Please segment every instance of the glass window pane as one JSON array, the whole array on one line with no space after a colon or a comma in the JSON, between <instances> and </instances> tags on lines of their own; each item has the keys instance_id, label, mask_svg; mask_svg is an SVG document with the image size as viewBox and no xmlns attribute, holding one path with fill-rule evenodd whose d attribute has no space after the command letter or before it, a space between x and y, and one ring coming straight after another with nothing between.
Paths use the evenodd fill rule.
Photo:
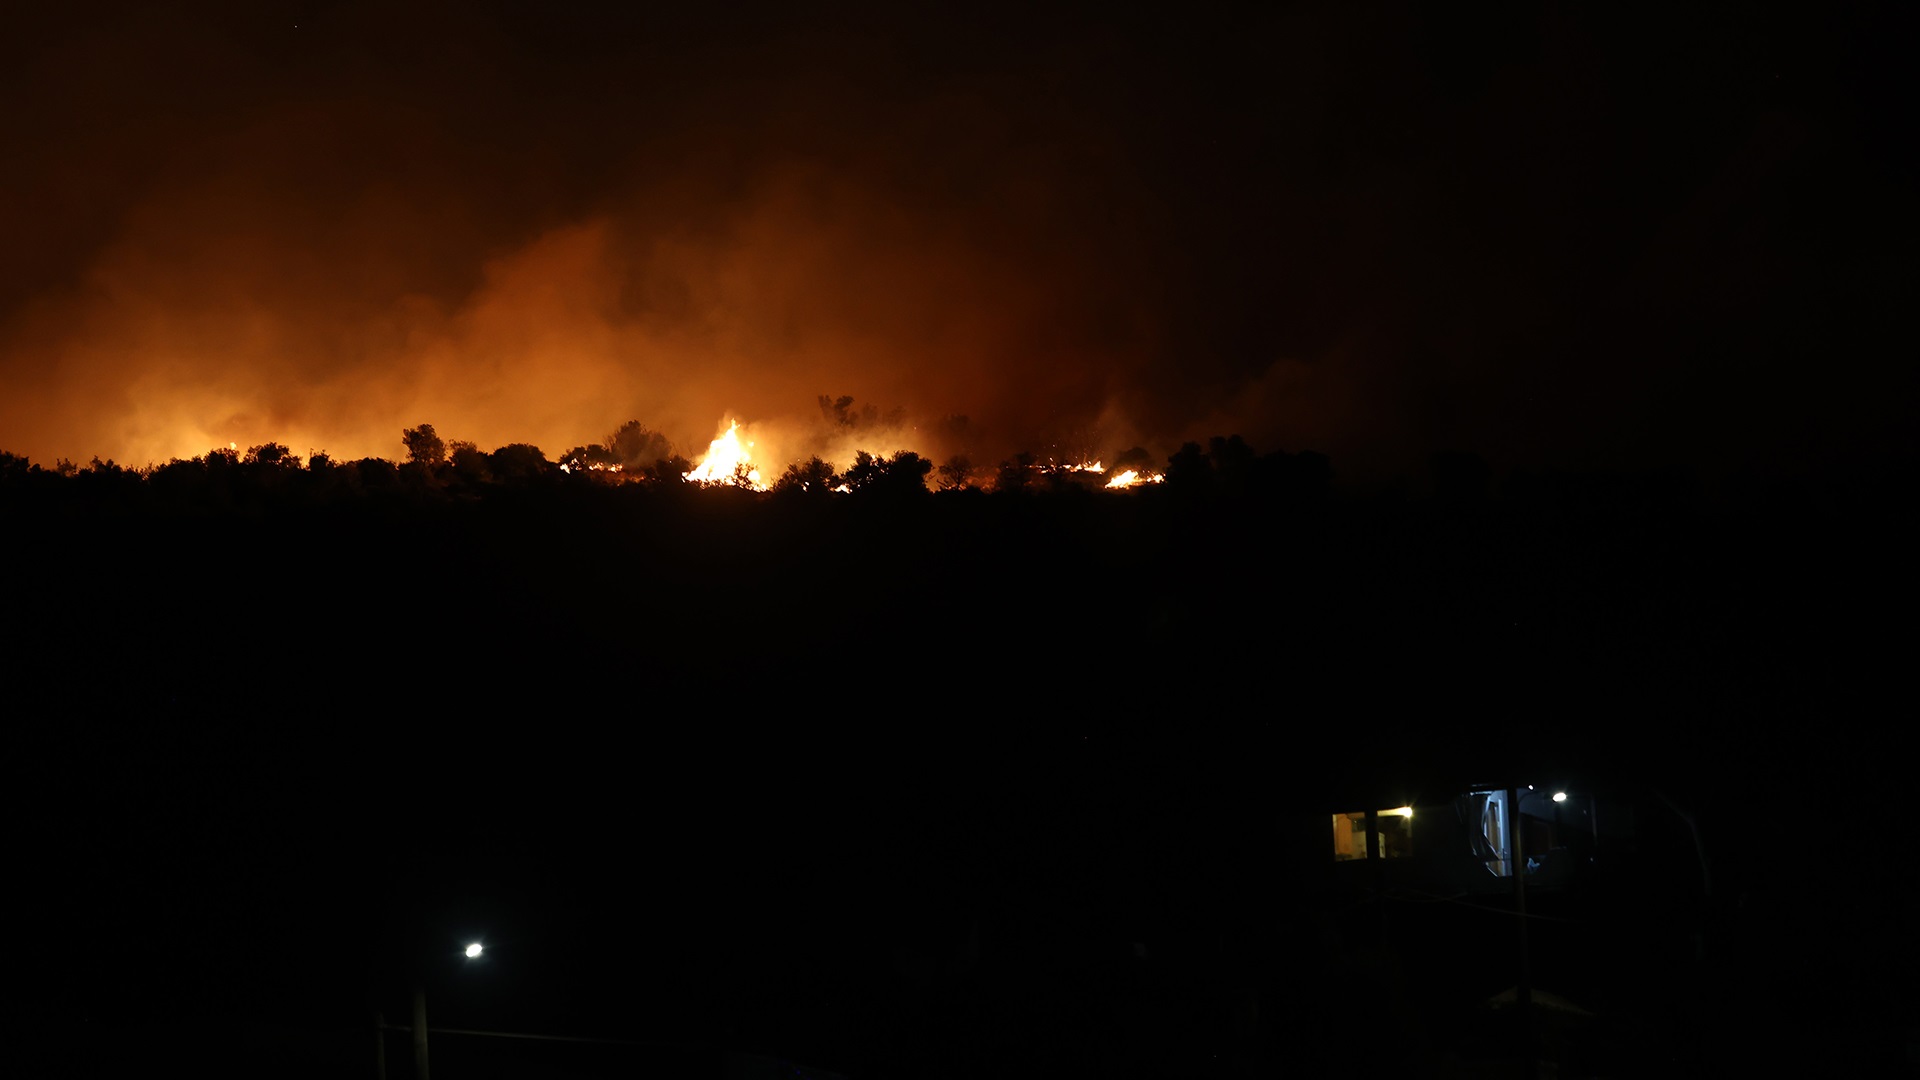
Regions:
<instances>
[{"instance_id":1,"label":"glass window pane","mask_svg":"<svg viewBox=\"0 0 1920 1080\"><path fill-rule=\"evenodd\" d=\"M1510 816L1505 791L1494 790L1469 793L1467 797L1470 824L1476 827L1471 835L1475 854L1494 876L1505 877L1511 875L1510 848Z\"/></svg>"},{"instance_id":2,"label":"glass window pane","mask_svg":"<svg viewBox=\"0 0 1920 1080\"><path fill-rule=\"evenodd\" d=\"M1341 861L1367 858L1366 812L1332 814L1334 849L1334 860Z\"/></svg>"}]
</instances>

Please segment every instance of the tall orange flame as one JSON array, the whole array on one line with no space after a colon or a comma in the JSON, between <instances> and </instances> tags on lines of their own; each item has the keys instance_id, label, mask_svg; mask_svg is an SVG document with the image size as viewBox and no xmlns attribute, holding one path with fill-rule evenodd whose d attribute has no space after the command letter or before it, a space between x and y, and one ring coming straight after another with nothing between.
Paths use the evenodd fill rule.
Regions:
<instances>
[{"instance_id":1,"label":"tall orange flame","mask_svg":"<svg viewBox=\"0 0 1920 1080\"><path fill-rule=\"evenodd\" d=\"M750 451L751 443L743 444L739 437L738 421L730 423L728 430L711 442L707 454L684 478L691 482L706 484L726 484L737 483L744 477L744 485L758 491L769 490L758 469L753 467Z\"/></svg>"}]
</instances>

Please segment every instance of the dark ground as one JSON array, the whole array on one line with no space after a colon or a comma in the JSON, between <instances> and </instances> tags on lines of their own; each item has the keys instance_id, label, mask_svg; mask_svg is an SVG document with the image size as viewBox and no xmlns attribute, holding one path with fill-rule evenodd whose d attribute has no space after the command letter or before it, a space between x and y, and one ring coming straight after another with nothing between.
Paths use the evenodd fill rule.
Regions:
<instances>
[{"instance_id":1,"label":"dark ground","mask_svg":"<svg viewBox=\"0 0 1920 1080\"><path fill-rule=\"evenodd\" d=\"M558 489L457 500L170 509L16 499L7 508L6 655L18 1038L39 1075L102 1075L175 1058L221 1071L370 1076L373 1010L404 1024L410 975L425 978L435 1025L581 1034L767 1054L858 1076L1440 1074L1508 1051L1472 1006L1511 984L1503 951L1434 949L1476 914L1418 910L1377 940L1321 891L1322 868L1279 857L1279 825L1383 776L1554 762L1684 793L1713 854L1714 890L1702 911L1648 906L1644 881L1601 910L1612 946L1543 930L1536 963L1581 954L1611 974L1614 1005L1580 1050L1590 1075L1697 1075L1781 1062L1864 1067L1904 1053L1891 986L1912 955L1895 791L1910 592L1893 568L1913 535L1905 504L1777 490L1745 498L1268 501L1250 498L939 497L785 505L724 491L658 495ZM433 1052L447 1078L523 1066L587 1076L673 1071L670 1049L480 1048L446 1035ZM461 967L452 949L474 934L490 945L485 967ZM408 1074L405 1034L390 1035L393 1076Z\"/></svg>"}]
</instances>

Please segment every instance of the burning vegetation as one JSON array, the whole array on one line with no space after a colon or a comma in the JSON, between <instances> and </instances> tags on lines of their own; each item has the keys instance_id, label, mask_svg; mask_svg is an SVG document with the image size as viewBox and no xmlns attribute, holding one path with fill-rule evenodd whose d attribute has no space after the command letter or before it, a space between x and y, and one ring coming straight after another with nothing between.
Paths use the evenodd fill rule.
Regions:
<instances>
[{"instance_id":1,"label":"burning vegetation","mask_svg":"<svg viewBox=\"0 0 1920 1080\"><path fill-rule=\"evenodd\" d=\"M702 484L729 484L763 492L768 489L758 468L753 465L751 454L752 443L741 441L738 421L736 421L730 423L728 429L709 444L707 453L698 464L683 474L686 481Z\"/></svg>"},{"instance_id":2,"label":"burning vegetation","mask_svg":"<svg viewBox=\"0 0 1920 1080\"><path fill-rule=\"evenodd\" d=\"M729 417L696 460L687 458L667 435L635 419L622 424L600 442L572 447L553 460L532 444L516 443L483 452L474 442L444 439L431 423L400 432L401 461L370 457L344 461L315 449L304 460L285 444L270 441L241 451L232 441L201 456L132 468L96 458L83 468L63 459L49 469L6 453L0 482L79 477L145 486L156 492L182 492L248 480L281 483L300 473L300 484L326 491L373 490L392 486L473 491L505 485L556 482L617 486L730 488L772 496L829 496L872 493L1124 491L1156 487L1325 491L1332 477L1325 457L1314 453L1257 455L1237 436L1211 439L1210 449L1191 442L1164 460L1137 446L1109 456L1087 449L1088 439L1046 457L1022 451L988 468L967 454L975 431L963 415L923 426L910 423L903 411L855 406L853 397L818 398L819 419L806 424L749 422ZM956 451L939 460L923 451L936 445Z\"/></svg>"}]
</instances>

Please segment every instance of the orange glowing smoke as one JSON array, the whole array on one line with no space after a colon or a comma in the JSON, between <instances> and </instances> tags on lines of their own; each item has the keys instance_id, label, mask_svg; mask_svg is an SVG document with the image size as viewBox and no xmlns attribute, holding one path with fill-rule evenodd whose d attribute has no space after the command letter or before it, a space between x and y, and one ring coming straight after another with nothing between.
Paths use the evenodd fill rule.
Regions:
<instances>
[{"instance_id":1,"label":"orange glowing smoke","mask_svg":"<svg viewBox=\"0 0 1920 1080\"><path fill-rule=\"evenodd\" d=\"M740 439L738 422L731 422L726 432L712 441L705 456L685 477L687 481L704 484L736 484L758 491L769 490L758 469L753 466L750 451L752 443L743 444Z\"/></svg>"}]
</instances>

